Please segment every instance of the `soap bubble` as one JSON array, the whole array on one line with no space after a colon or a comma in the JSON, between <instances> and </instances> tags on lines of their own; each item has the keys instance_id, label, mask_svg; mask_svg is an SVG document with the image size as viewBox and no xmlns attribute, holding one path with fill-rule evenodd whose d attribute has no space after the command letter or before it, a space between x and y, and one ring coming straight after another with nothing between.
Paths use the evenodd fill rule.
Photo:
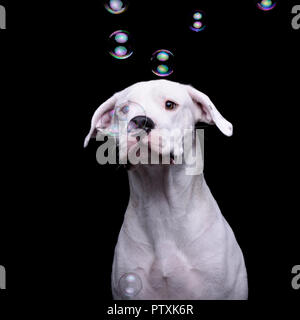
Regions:
<instances>
[{"instance_id":1,"label":"soap bubble","mask_svg":"<svg viewBox=\"0 0 300 320\"><path fill-rule=\"evenodd\" d=\"M162 50L158 50L152 54L151 60L152 68L152 72L156 75L161 77L165 77L168 76L173 73L174 55L168 50L160 49Z\"/></svg>"},{"instance_id":2,"label":"soap bubble","mask_svg":"<svg viewBox=\"0 0 300 320\"><path fill-rule=\"evenodd\" d=\"M201 12L195 12L193 16L194 19L197 20L201 20L202 16L203 16Z\"/></svg>"},{"instance_id":3,"label":"soap bubble","mask_svg":"<svg viewBox=\"0 0 300 320\"><path fill-rule=\"evenodd\" d=\"M127 5L125 0L121 1L122 0L108 0L110 1L106 1L105 5L104 5L107 11L113 14L120 14L124 12L127 8Z\"/></svg>"},{"instance_id":4,"label":"soap bubble","mask_svg":"<svg viewBox=\"0 0 300 320\"><path fill-rule=\"evenodd\" d=\"M139 104L131 101L128 102L116 107L101 117L101 120L97 127L98 132L102 135L115 137L119 137L120 131L120 125L121 123L127 126L127 132L129 133L135 131L134 133L138 135L138 131L143 131L135 125L133 121L129 121L136 115L142 116L146 116L145 111L143 107Z\"/></svg>"},{"instance_id":5,"label":"soap bubble","mask_svg":"<svg viewBox=\"0 0 300 320\"><path fill-rule=\"evenodd\" d=\"M127 34L123 32L120 32L115 35L115 40L119 43L126 43L128 40L128 36Z\"/></svg>"},{"instance_id":6,"label":"soap bubble","mask_svg":"<svg viewBox=\"0 0 300 320\"><path fill-rule=\"evenodd\" d=\"M197 10L193 11L190 17L189 25L191 30L196 32L203 31L206 27L207 24L206 19L207 21L206 16L204 12L200 10Z\"/></svg>"},{"instance_id":7,"label":"soap bubble","mask_svg":"<svg viewBox=\"0 0 300 320\"><path fill-rule=\"evenodd\" d=\"M117 59L124 59L129 58L132 54L133 53L132 42L129 32L123 30L119 30L112 33L109 37L109 51L110 55Z\"/></svg>"},{"instance_id":8,"label":"soap bubble","mask_svg":"<svg viewBox=\"0 0 300 320\"><path fill-rule=\"evenodd\" d=\"M161 52L157 53L156 58L160 61L167 61L169 59L169 55L168 53L164 51L159 51Z\"/></svg>"},{"instance_id":9,"label":"soap bubble","mask_svg":"<svg viewBox=\"0 0 300 320\"><path fill-rule=\"evenodd\" d=\"M126 273L119 279L118 288L119 286L119 291L123 297L127 297L130 298L134 297L141 291L142 287L142 283L141 279L137 274L133 273Z\"/></svg>"},{"instance_id":10,"label":"soap bubble","mask_svg":"<svg viewBox=\"0 0 300 320\"><path fill-rule=\"evenodd\" d=\"M122 46L117 46L114 50L114 54L117 56L114 56L119 58L122 57L124 58L126 56L127 52L127 51L126 47Z\"/></svg>"},{"instance_id":11,"label":"soap bubble","mask_svg":"<svg viewBox=\"0 0 300 320\"><path fill-rule=\"evenodd\" d=\"M258 1L257 6L260 10L267 11L269 11L273 9L276 5L276 1L266 0L261 0L263 1Z\"/></svg>"},{"instance_id":12,"label":"soap bubble","mask_svg":"<svg viewBox=\"0 0 300 320\"><path fill-rule=\"evenodd\" d=\"M202 23L199 21L197 21L193 23L193 27L197 29L200 29L202 27Z\"/></svg>"}]
</instances>

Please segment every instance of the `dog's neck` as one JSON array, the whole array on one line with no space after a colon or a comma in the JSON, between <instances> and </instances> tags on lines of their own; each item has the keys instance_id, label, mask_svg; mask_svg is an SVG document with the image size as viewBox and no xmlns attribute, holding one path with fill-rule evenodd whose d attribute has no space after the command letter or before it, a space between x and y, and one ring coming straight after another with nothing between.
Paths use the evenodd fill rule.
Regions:
<instances>
[{"instance_id":1,"label":"dog's neck","mask_svg":"<svg viewBox=\"0 0 300 320\"><path fill-rule=\"evenodd\" d=\"M203 210L207 205L207 192L210 192L205 182L203 174L195 175L187 175L185 165L142 165L137 168L128 171L130 190L130 197L123 227L132 237L135 241L147 244L160 252L163 242L180 243L191 241L196 235L190 230L197 230L200 232L205 229L207 223L212 217L208 216L208 210Z\"/></svg>"},{"instance_id":2,"label":"dog's neck","mask_svg":"<svg viewBox=\"0 0 300 320\"><path fill-rule=\"evenodd\" d=\"M165 209L163 213L165 217L180 215L182 214L182 208L186 207L186 204L193 200L196 189L200 190L204 179L203 174L197 175L186 175L185 165L142 165L138 167L128 171L130 188L130 200L135 208L139 208L143 211L150 207L163 205Z\"/></svg>"}]
</instances>

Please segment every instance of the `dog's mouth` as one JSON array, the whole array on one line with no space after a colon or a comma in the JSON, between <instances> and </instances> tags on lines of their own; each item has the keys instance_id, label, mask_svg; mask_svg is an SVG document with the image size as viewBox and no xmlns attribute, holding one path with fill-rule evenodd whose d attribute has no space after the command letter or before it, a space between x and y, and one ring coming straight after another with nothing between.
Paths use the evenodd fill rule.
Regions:
<instances>
[{"instance_id":1,"label":"dog's mouth","mask_svg":"<svg viewBox=\"0 0 300 320\"><path fill-rule=\"evenodd\" d=\"M174 154L173 149L169 143L166 143L166 137L162 135L160 130L156 129L147 132L133 132L128 136L127 145L127 154L123 154L123 160L126 156L128 163L134 164L152 164L171 165L176 164L175 158Z\"/></svg>"},{"instance_id":2,"label":"dog's mouth","mask_svg":"<svg viewBox=\"0 0 300 320\"><path fill-rule=\"evenodd\" d=\"M175 163L175 157L173 151L172 151L168 153L167 154L162 152L161 149L158 153L158 150L156 148L152 148L150 142L148 142L147 151L146 153L149 161L149 164L153 164L151 162L151 156L153 153L156 154L156 161L158 161L159 162L154 164L161 164L165 165L169 164L170 165L174 165ZM141 148L136 151L136 156L139 157L143 156L142 155L141 152ZM140 137L137 137L136 140L138 144L140 141Z\"/></svg>"}]
</instances>

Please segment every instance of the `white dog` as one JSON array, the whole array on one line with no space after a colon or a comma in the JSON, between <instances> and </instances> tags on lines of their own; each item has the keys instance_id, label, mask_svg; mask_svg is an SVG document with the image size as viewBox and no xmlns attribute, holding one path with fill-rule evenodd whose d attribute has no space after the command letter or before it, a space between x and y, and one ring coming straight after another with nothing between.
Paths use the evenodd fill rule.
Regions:
<instances>
[{"instance_id":1,"label":"white dog","mask_svg":"<svg viewBox=\"0 0 300 320\"><path fill-rule=\"evenodd\" d=\"M175 164L167 165L160 164L154 165L140 164L132 166L129 172L130 198L115 250L112 275L112 290L114 299L248 299L247 275L243 255L232 230L224 218L205 181L203 174L187 174L185 169L192 165L185 162L179 165L176 161L183 151L184 130L193 128L198 121L214 124L227 136L232 136L232 125L224 119L207 96L190 86L164 80L154 80L137 83L115 94L97 109L92 119L91 129L85 141L85 147L90 138L96 135L97 131L105 130L109 132L114 112L125 110L127 119L134 122L138 128L142 128L146 133L141 141L132 138L129 132L128 149L138 143L143 143L160 155L170 154ZM141 283L135 295L124 295L118 282L125 274L134 274ZM183 133L172 147L155 138L167 131L171 136L174 129ZM196 142L190 147L194 153Z\"/></svg>"}]
</instances>

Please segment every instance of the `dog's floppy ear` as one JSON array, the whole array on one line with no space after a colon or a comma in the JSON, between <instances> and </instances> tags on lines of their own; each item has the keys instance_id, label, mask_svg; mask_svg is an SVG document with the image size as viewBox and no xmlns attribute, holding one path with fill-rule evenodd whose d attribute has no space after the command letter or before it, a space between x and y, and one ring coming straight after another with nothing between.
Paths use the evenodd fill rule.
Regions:
<instances>
[{"instance_id":1,"label":"dog's floppy ear","mask_svg":"<svg viewBox=\"0 0 300 320\"><path fill-rule=\"evenodd\" d=\"M88 145L90 138L96 136L96 129L99 128L104 129L108 127L111 123L112 117L111 113L113 110L115 106L117 99L116 94L114 94L114 95L98 107L93 116L91 122L91 127L89 132L85 139L84 144L84 148Z\"/></svg>"},{"instance_id":2,"label":"dog's floppy ear","mask_svg":"<svg viewBox=\"0 0 300 320\"><path fill-rule=\"evenodd\" d=\"M205 122L211 124L215 124L219 128L221 132L227 136L231 136L233 132L233 128L232 124L225 119L216 108L208 96L192 87L187 84L186 88L196 107L195 113L196 121L200 121Z\"/></svg>"}]
</instances>

